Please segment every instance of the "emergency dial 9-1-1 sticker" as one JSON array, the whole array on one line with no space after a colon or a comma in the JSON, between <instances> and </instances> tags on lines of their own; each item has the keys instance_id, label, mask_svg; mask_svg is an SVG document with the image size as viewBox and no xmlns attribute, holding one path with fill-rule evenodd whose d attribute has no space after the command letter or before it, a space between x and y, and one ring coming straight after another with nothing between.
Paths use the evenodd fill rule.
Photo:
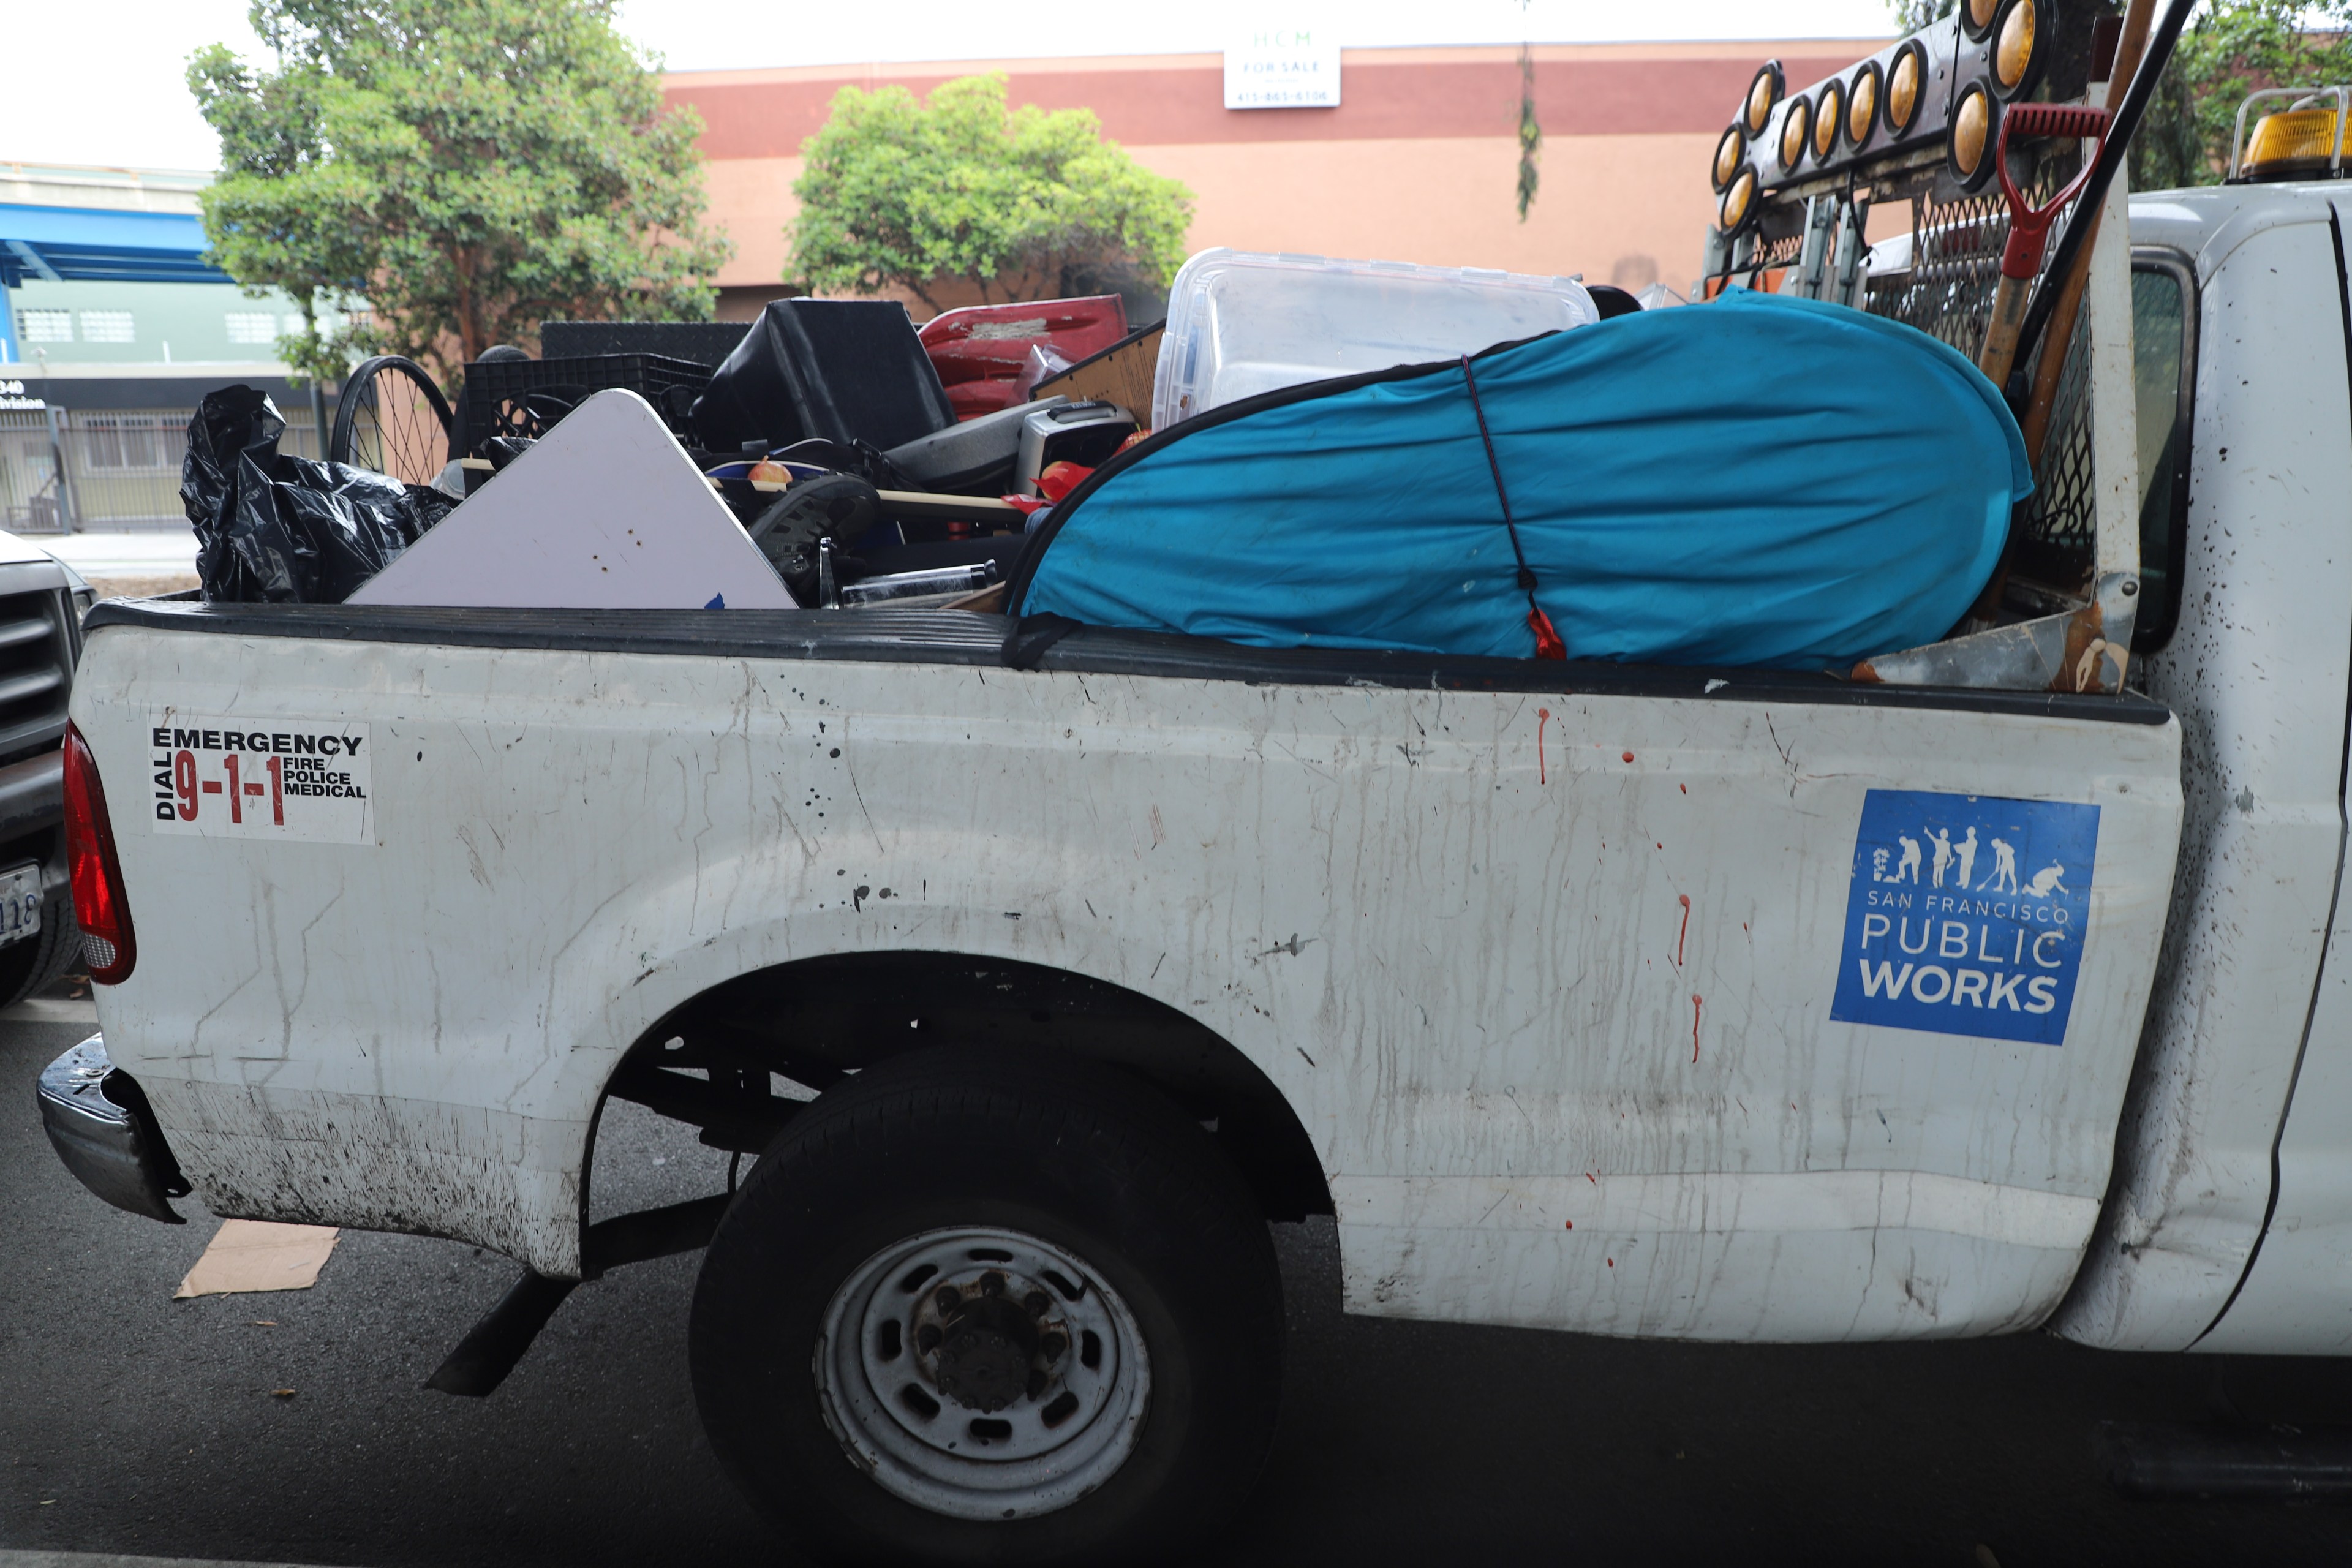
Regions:
<instances>
[{"instance_id":1,"label":"emergency dial 9-1-1 sticker","mask_svg":"<svg viewBox=\"0 0 2352 1568\"><path fill-rule=\"evenodd\" d=\"M367 725L249 716L197 716L164 710L155 713L150 737L151 811L156 832L205 837L373 844L371 752Z\"/></svg>"},{"instance_id":2,"label":"emergency dial 9-1-1 sticker","mask_svg":"<svg viewBox=\"0 0 2352 1568\"><path fill-rule=\"evenodd\" d=\"M1859 826L1832 1020L2054 1045L2064 1037L2085 939L2099 821L2098 805L1873 788L1867 793Z\"/></svg>"}]
</instances>

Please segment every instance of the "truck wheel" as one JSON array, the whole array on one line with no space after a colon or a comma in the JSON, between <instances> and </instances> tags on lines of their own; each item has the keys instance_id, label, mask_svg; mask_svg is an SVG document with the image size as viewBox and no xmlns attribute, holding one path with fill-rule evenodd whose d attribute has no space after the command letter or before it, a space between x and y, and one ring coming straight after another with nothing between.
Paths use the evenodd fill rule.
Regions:
<instances>
[{"instance_id":1,"label":"truck wheel","mask_svg":"<svg viewBox=\"0 0 2352 1568\"><path fill-rule=\"evenodd\" d=\"M0 948L0 1007L10 1006L48 987L68 971L82 954L82 939L70 894L62 894L44 903L41 930L37 935Z\"/></svg>"},{"instance_id":2,"label":"truck wheel","mask_svg":"<svg viewBox=\"0 0 2352 1568\"><path fill-rule=\"evenodd\" d=\"M688 1341L696 1400L712 1447L743 1491L803 1548L833 1561L940 1564L1145 1562L1177 1554L1216 1524L1256 1479L1277 1412L1283 1329L1279 1278L1267 1228L1248 1192L1202 1130L1144 1084L1095 1065L975 1047L911 1053L862 1073L803 1112L761 1159L709 1247L694 1298Z\"/></svg>"}]
</instances>

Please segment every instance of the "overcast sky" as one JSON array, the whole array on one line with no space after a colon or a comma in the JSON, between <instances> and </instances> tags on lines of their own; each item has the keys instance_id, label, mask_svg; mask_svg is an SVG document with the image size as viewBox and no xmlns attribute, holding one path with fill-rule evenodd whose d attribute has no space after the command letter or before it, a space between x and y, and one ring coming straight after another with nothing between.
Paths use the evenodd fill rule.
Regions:
<instances>
[{"instance_id":1,"label":"overcast sky","mask_svg":"<svg viewBox=\"0 0 2352 1568\"><path fill-rule=\"evenodd\" d=\"M1313 5L1286 7L1280 0L1206 0L1105 7L1076 23L1093 6L1009 6L959 0L781 6L772 0L622 0L623 28L678 70L951 58L1218 50L1242 26L1317 16ZM26 0L8 7L9 85L0 120L0 160L211 169L218 148L186 92L183 73L190 52L214 41L253 51L245 0L103 0L94 5ZM1892 26L1883 0L1353 0L1323 12L1345 47L1451 44L1885 36Z\"/></svg>"}]
</instances>

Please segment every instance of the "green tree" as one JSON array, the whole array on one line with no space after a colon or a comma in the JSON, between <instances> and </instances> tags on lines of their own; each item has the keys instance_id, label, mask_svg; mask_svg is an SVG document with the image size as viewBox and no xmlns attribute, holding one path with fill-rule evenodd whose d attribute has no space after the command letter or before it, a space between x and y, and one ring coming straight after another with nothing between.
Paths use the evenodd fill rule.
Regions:
<instances>
[{"instance_id":1,"label":"green tree","mask_svg":"<svg viewBox=\"0 0 2352 1568\"><path fill-rule=\"evenodd\" d=\"M786 231L795 268L812 288L874 293L896 285L939 309L930 289L942 279L965 279L987 300L1052 298L1125 277L1162 288L1181 263L1193 198L1181 183L1150 173L1101 136L1099 120L1088 110L1009 109L1005 78L993 74L946 81L921 100L902 87L844 88L834 98L826 123L803 144L804 171L793 188L802 208Z\"/></svg>"},{"instance_id":2,"label":"green tree","mask_svg":"<svg viewBox=\"0 0 2352 1568\"><path fill-rule=\"evenodd\" d=\"M405 353L446 379L493 342L533 342L541 319L592 319L618 312L658 319L707 320L716 294L707 280L730 253L725 240L704 228L695 115L663 110L654 64L613 28L614 0L254 0L249 18L275 63L252 68L217 44L192 56L187 79L200 108L223 142L224 174L203 196L204 220L215 260L248 289L279 287L306 305L306 330L279 341L279 353L300 373L333 380L364 353ZM362 297L373 310L338 321L331 312Z\"/></svg>"},{"instance_id":3,"label":"green tree","mask_svg":"<svg viewBox=\"0 0 2352 1568\"><path fill-rule=\"evenodd\" d=\"M2352 78L2352 0L2208 0L2184 30L2131 150L2131 179L2134 189L2159 189L2218 183L2225 176L2237 110L2248 93L2259 88L2344 83Z\"/></svg>"},{"instance_id":4,"label":"green tree","mask_svg":"<svg viewBox=\"0 0 2352 1568\"><path fill-rule=\"evenodd\" d=\"M1958 0L1889 0L1889 9L1894 16L1898 32L1905 35L1920 30L1953 14L1957 7Z\"/></svg>"}]
</instances>

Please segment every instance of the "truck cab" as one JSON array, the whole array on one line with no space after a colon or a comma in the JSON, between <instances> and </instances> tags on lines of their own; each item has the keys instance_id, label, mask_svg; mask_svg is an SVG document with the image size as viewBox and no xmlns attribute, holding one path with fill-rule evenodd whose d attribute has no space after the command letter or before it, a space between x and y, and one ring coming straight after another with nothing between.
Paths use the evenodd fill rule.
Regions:
<instances>
[{"instance_id":1,"label":"truck cab","mask_svg":"<svg viewBox=\"0 0 2352 1568\"><path fill-rule=\"evenodd\" d=\"M2131 198L2132 309L2144 599L2137 647L2145 691L2180 716L2184 731L2182 866L2157 986L2118 1140L2117 1172L2084 1270L2053 1324L2065 1336L2112 1348L2338 1353L2352 1342L2352 1270L2341 1244L2352 1194L2338 1173L2352 1143L2344 1113L2352 1019L2345 1011L2342 880L2347 657L2352 657L2352 546L2345 529L2352 477L2344 184L2323 181L2239 184Z\"/></svg>"}]
</instances>

